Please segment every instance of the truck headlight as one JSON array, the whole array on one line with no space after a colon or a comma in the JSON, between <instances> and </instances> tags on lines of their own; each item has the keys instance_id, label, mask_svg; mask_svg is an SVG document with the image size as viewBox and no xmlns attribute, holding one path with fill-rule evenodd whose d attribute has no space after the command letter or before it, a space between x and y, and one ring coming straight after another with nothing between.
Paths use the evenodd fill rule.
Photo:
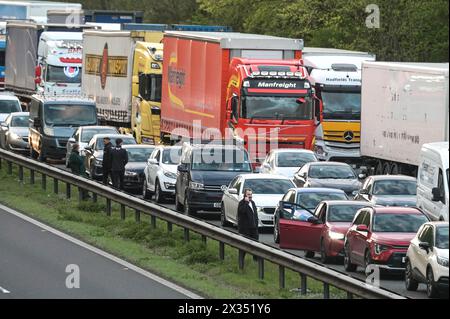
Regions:
<instances>
[{"instance_id":1,"label":"truck headlight","mask_svg":"<svg viewBox=\"0 0 450 319\"><path fill-rule=\"evenodd\" d=\"M448 258L440 257L438 255L437 260L438 264L444 267L448 268L449 266L449 260Z\"/></svg>"},{"instance_id":2,"label":"truck headlight","mask_svg":"<svg viewBox=\"0 0 450 319\"><path fill-rule=\"evenodd\" d=\"M330 231L329 233L329 237L333 240L343 240L345 239L345 235L341 233Z\"/></svg>"},{"instance_id":3,"label":"truck headlight","mask_svg":"<svg viewBox=\"0 0 450 319\"><path fill-rule=\"evenodd\" d=\"M204 188L204 184L195 182L190 182L189 185L190 188L194 190L203 190Z\"/></svg>"},{"instance_id":4,"label":"truck headlight","mask_svg":"<svg viewBox=\"0 0 450 319\"><path fill-rule=\"evenodd\" d=\"M389 247L385 245L377 244L377 242L374 246L375 254L379 255L383 252L389 250Z\"/></svg>"}]
</instances>

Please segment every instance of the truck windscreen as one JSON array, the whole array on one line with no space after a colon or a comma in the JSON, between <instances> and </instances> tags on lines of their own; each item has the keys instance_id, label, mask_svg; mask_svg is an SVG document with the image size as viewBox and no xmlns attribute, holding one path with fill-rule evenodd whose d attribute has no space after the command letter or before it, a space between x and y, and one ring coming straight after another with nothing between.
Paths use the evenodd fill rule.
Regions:
<instances>
[{"instance_id":1,"label":"truck windscreen","mask_svg":"<svg viewBox=\"0 0 450 319\"><path fill-rule=\"evenodd\" d=\"M299 103L298 98L296 97L270 96L244 96L242 100L241 117L248 119L262 119L285 120L313 120L313 100L309 97L304 97L304 103Z\"/></svg>"},{"instance_id":2,"label":"truck windscreen","mask_svg":"<svg viewBox=\"0 0 450 319\"><path fill-rule=\"evenodd\" d=\"M68 67L56 66L48 65L46 79L47 82L62 83L74 83L78 84L81 83L81 77L82 71L81 67Z\"/></svg>"},{"instance_id":3,"label":"truck windscreen","mask_svg":"<svg viewBox=\"0 0 450 319\"><path fill-rule=\"evenodd\" d=\"M323 103L323 116L325 120L360 120L361 116L361 93L357 92L331 92L323 91L321 95Z\"/></svg>"},{"instance_id":4,"label":"truck windscreen","mask_svg":"<svg viewBox=\"0 0 450 319\"><path fill-rule=\"evenodd\" d=\"M91 125L95 125L97 121L97 118L95 105L74 105L52 104L46 104L44 110L44 115L45 123L50 126L72 126Z\"/></svg>"}]
</instances>

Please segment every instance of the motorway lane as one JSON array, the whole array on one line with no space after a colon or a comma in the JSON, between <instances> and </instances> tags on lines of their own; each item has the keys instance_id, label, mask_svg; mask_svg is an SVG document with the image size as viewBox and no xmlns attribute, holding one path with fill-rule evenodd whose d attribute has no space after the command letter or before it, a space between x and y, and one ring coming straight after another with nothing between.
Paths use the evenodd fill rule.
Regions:
<instances>
[{"instance_id":1,"label":"motorway lane","mask_svg":"<svg viewBox=\"0 0 450 319\"><path fill-rule=\"evenodd\" d=\"M89 246L81 246L67 238L63 238L55 234L52 229L41 224L36 225L19 217L7 210L0 207L0 298L25 299L82 299L175 299L200 298L194 294L115 257ZM68 289L65 282L70 273L65 273L68 265L78 265L80 273L80 289Z\"/></svg>"}]
</instances>

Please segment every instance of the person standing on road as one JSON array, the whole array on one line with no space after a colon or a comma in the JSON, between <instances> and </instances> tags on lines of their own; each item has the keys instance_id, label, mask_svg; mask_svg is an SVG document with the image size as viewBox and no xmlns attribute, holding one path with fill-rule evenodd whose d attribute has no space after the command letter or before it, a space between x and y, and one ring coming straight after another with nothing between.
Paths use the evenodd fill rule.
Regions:
<instances>
[{"instance_id":1,"label":"person standing on road","mask_svg":"<svg viewBox=\"0 0 450 319\"><path fill-rule=\"evenodd\" d=\"M68 161L68 166L73 174L83 177L86 177L86 172L83 155L81 157L79 150L80 147L77 143L73 145L71 154ZM89 198L88 192L82 189L81 189L83 201Z\"/></svg>"},{"instance_id":2,"label":"person standing on road","mask_svg":"<svg viewBox=\"0 0 450 319\"><path fill-rule=\"evenodd\" d=\"M124 183L125 167L128 162L128 154L126 150L122 148L123 139L116 139L116 147L111 150L111 172L113 184L114 188L122 190L124 189Z\"/></svg>"},{"instance_id":3,"label":"person standing on road","mask_svg":"<svg viewBox=\"0 0 450 319\"><path fill-rule=\"evenodd\" d=\"M238 232L242 235L250 238L257 241L259 240L259 236L258 227L259 222L256 204L252 199L252 195L253 193L251 189L244 189L244 199L239 202L237 215L238 219ZM240 250L240 254L243 254L242 259L246 258L245 257L245 252L241 251ZM258 260L254 255L253 260Z\"/></svg>"},{"instance_id":4,"label":"person standing on road","mask_svg":"<svg viewBox=\"0 0 450 319\"><path fill-rule=\"evenodd\" d=\"M111 141L109 137L105 137L103 140L104 144L103 157L102 167L103 173L103 183L104 185L108 185L110 175L112 179L111 173L112 159L111 160L112 145Z\"/></svg>"}]
</instances>

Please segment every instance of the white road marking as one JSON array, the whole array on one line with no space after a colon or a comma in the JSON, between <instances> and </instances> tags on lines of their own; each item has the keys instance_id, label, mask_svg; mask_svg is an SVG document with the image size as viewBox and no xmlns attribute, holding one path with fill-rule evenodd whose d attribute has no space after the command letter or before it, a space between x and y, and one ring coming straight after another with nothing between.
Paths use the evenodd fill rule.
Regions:
<instances>
[{"instance_id":1,"label":"white road marking","mask_svg":"<svg viewBox=\"0 0 450 319\"><path fill-rule=\"evenodd\" d=\"M0 286L0 292L2 292L4 294L10 294L10 291L9 291L5 289Z\"/></svg>"},{"instance_id":2,"label":"white road marking","mask_svg":"<svg viewBox=\"0 0 450 319\"><path fill-rule=\"evenodd\" d=\"M0 204L0 209L4 211L30 223L53 234L101 256L119 264L124 267L161 284L184 295L189 298L194 299L204 299L204 298L188 290L149 272L130 263L95 247L70 236L53 228L35 220L27 216L5 206Z\"/></svg>"}]
</instances>

